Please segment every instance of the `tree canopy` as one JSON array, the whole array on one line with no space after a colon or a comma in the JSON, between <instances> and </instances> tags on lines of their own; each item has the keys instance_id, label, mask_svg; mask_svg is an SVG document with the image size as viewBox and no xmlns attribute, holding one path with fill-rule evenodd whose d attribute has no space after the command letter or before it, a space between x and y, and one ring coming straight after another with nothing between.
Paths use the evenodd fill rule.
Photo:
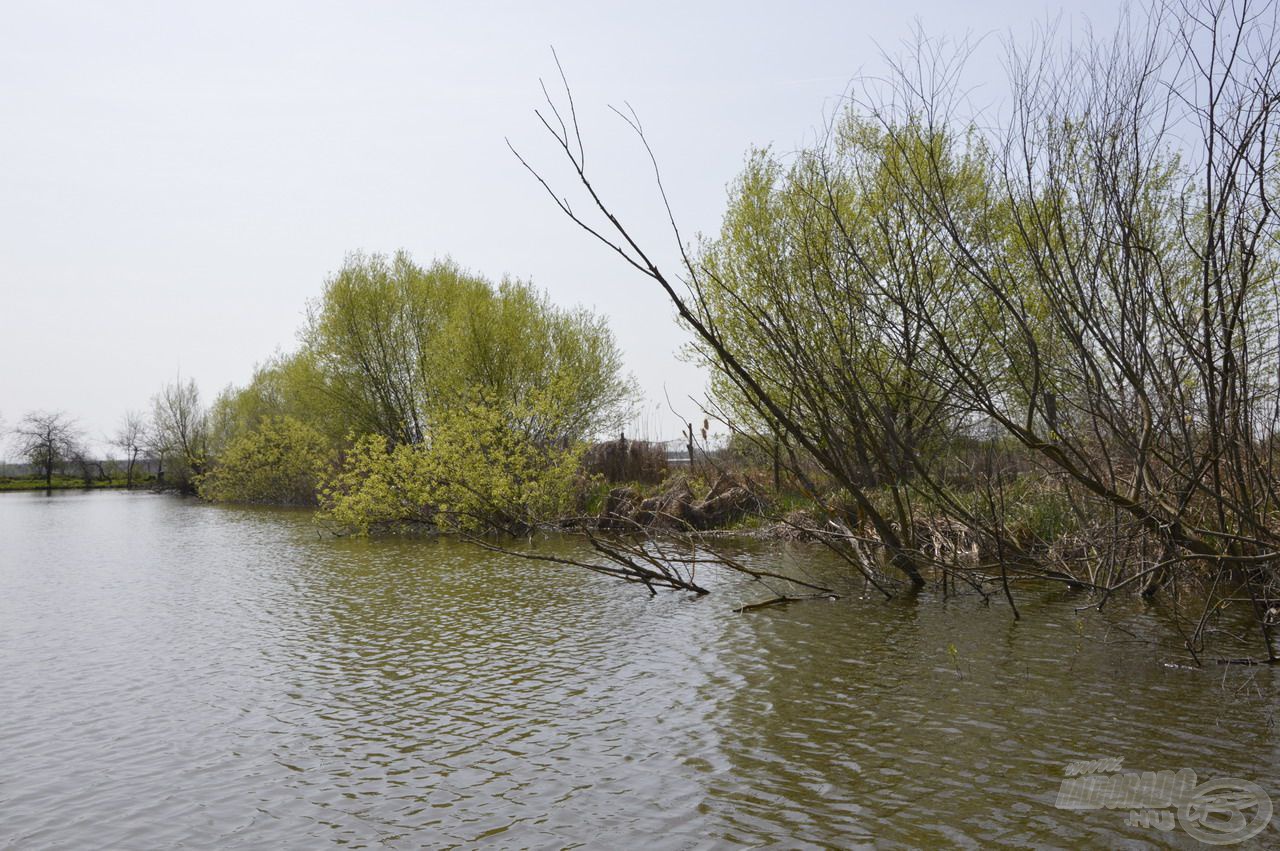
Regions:
<instances>
[{"instance_id":1,"label":"tree canopy","mask_svg":"<svg viewBox=\"0 0 1280 851\"><path fill-rule=\"evenodd\" d=\"M352 254L309 306L296 351L276 356L258 369L247 387L224 390L213 406L208 425L217 458L201 489L208 498L297 501L311 479L322 484L329 516L360 530L391 521L447 520L457 528L517 527L561 501L567 493L564 471L574 466L586 437L616 431L629 415L635 394L634 382L622 371L622 357L604 319L584 309L561 309L526 281L504 280L496 284L444 260L422 267L402 252L393 256ZM272 472L253 472L265 464Z\"/></svg>"},{"instance_id":2,"label":"tree canopy","mask_svg":"<svg viewBox=\"0 0 1280 851\"><path fill-rule=\"evenodd\" d=\"M534 398L556 412L553 434L549 421L529 420L526 427L544 439L574 440L614 430L627 417L635 392L633 381L622 372L622 357L604 319L582 309L561 309L526 281L506 280L496 285L445 260L422 267L402 251L393 256L353 254L326 283L322 295L310 304L295 353L278 356L259 368L249 386L222 394L215 417L228 437L256 426L264 417L288 415L308 423L337 443L352 435L376 434L393 444L420 444L429 437L429 422L441 410L477 403L500 406Z\"/></svg>"}]
</instances>

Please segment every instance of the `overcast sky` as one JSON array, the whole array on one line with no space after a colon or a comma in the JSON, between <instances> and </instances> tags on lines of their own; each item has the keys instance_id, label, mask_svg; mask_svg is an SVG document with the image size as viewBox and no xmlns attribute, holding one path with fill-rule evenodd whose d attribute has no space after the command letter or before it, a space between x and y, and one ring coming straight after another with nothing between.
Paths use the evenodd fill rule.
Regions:
<instances>
[{"instance_id":1,"label":"overcast sky","mask_svg":"<svg viewBox=\"0 0 1280 851\"><path fill-rule=\"evenodd\" d=\"M485 276L529 278L561 304L583 304L607 315L652 408L641 428L655 438L679 433L663 396L692 418L705 378L676 355L683 339L662 293L563 219L506 148L506 137L569 189L531 111L540 103L539 77L554 79L553 44L574 86L591 170L604 192L670 268L675 254L642 152L605 107L627 101L638 111L661 164L676 216L687 235L716 230L729 183L752 144L791 150L806 142L852 78L881 70L880 48L895 49L917 20L933 35L990 37L970 65L970 82L995 98L1001 82L999 38L1059 14L1110 25L1114 3L1067 4L1026 0L785 3L430 2L0 2L0 416L11 427L29 409L66 410L100 444L128 408L144 409L159 386L179 375L196 378L206 396L249 378L255 363L294 344L304 307L350 251L408 251L423 263L446 255Z\"/></svg>"}]
</instances>

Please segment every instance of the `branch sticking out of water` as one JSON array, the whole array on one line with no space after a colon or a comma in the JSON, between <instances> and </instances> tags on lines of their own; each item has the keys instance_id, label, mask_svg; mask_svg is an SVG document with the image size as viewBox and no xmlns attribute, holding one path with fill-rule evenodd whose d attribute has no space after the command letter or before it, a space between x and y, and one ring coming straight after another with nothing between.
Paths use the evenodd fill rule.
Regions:
<instances>
[{"instance_id":1,"label":"branch sticking out of water","mask_svg":"<svg viewBox=\"0 0 1280 851\"><path fill-rule=\"evenodd\" d=\"M800 601L824 599L829 600L836 600L839 596L832 593L819 593L810 595L796 596L782 595L759 602L743 605L735 609L735 613L743 613L757 610L777 605L782 605Z\"/></svg>"}]
</instances>

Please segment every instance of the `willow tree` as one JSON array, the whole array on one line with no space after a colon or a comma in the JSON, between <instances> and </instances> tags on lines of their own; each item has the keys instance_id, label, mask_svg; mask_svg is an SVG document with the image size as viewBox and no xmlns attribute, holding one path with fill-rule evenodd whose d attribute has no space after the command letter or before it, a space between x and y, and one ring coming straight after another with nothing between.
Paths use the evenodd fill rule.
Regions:
<instances>
[{"instance_id":1,"label":"willow tree","mask_svg":"<svg viewBox=\"0 0 1280 851\"><path fill-rule=\"evenodd\" d=\"M783 409L828 474L847 489L856 490L854 513L881 528L891 525L904 548L918 550L910 490L929 491L942 478L936 467L971 424L957 401L951 372L935 370L939 345L921 315L966 317L952 302L967 295L943 239L916 215L898 174L911 168L911 160L947 157L947 179L972 211L987 189L982 147L939 134L930 137L908 125L892 135L854 114L847 114L833 128L825 144L803 152L788 166L765 151L754 152L733 187L719 237L703 243L693 261L694 312L703 327L715 330L715 346L704 337L694 346L713 375L712 400L726 420L749 430L757 422L773 435L781 431L771 409ZM972 348L975 327L954 321L946 332L951 346ZM718 345L732 352L738 368L753 375L755 389L716 351ZM900 137L912 134L911 144L902 146ZM787 435L788 445L795 445L800 435Z\"/></svg>"},{"instance_id":2,"label":"willow tree","mask_svg":"<svg viewBox=\"0 0 1280 851\"><path fill-rule=\"evenodd\" d=\"M611 432L627 415L635 386L623 370L621 354L604 319L585 310L560 308L528 283L507 279L496 285L445 260L423 267L402 252L392 256L353 254L326 283L322 295L310 304L296 353L278 356L258 369L248 387L227 391L220 405L228 434L240 433L269 416L293 416L339 441L347 435L378 434L391 444L418 444L426 441L435 411L476 403L505 405L538 395L556 410L555 435L544 424L529 423L548 439L578 439L587 434Z\"/></svg>"},{"instance_id":3,"label":"willow tree","mask_svg":"<svg viewBox=\"0 0 1280 851\"><path fill-rule=\"evenodd\" d=\"M248 387L223 393L213 411L223 455L240 467L289 446L306 450L294 461L284 489L270 475L238 487L207 487L208 495L291 492L290 501L298 501L299 482L314 474L318 434L333 449L345 449L346 466L335 474L326 503L345 524L360 528L380 524L387 513L407 521L444 516L438 505L414 500L456 501L457 489L468 483L491 494L490 502L537 487L535 458L545 460L548 488L588 436L615 431L628 415L635 392L633 381L623 372L621 354L605 321L586 310L560 308L528 283L509 279L496 284L443 260L423 268L402 252L393 257L353 254L310 306L297 351L260 366ZM405 487L388 491L371 478L389 481L387 464L397 464L393 478ZM467 442L468 425L486 440ZM512 472L504 481L494 473Z\"/></svg>"},{"instance_id":4,"label":"willow tree","mask_svg":"<svg viewBox=\"0 0 1280 851\"><path fill-rule=\"evenodd\" d=\"M636 387L623 370L622 356L605 319L581 308L559 308L543 293L521 281L505 280L495 287L487 284L467 291L450 308L448 317L431 352L429 364L431 392L436 410L455 410L475 404L509 408L521 422L524 431L538 440L572 442L592 435L614 433L629 415Z\"/></svg>"},{"instance_id":5,"label":"willow tree","mask_svg":"<svg viewBox=\"0 0 1280 851\"><path fill-rule=\"evenodd\" d=\"M1164 575L1202 576L1211 594L1187 641L1193 653L1201 646L1205 624L1221 593L1252 601L1270 661L1276 661L1269 609L1280 596L1274 564L1280 556L1280 498L1276 490L1280 352L1280 253L1274 208L1280 105L1280 42L1275 5L1237 1L1154 6L1143 28L1126 20L1113 38L1062 51L1049 39L1011 55L1013 102L998 148L993 196L1013 215L1005 250L994 254L964 231L937 169L928 164L911 177L919 215L946 235L975 289L1000 299L1005 335L992 335L998 350L1023 355L1004 359L1026 405L1018 410L989 392L984 375L964 375L971 399L1013 437L1074 484L1077 494L1111 515L1111 533L1099 549L1115 554L1095 576L1108 589L1147 580L1149 592ZM904 72L889 110L948 114L954 90L925 88ZM1015 277L1031 298L1009 298L1007 282Z\"/></svg>"},{"instance_id":6,"label":"willow tree","mask_svg":"<svg viewBox=\"0 0 1280 851\"><path fill-rule=\"evenodd\" d=\"M952 302L968 296L944 236L918 217L901 179L919 160L946 161L947 184L977 212L986 191L985 152L977 141L950 131L934 132L907 117L893 134L851 112L836 123L818 146L801 152L789 166L765 151L754 152L733 188L720 235L683 254L682 278L664 273L599 198L587 173L575 126L560 123L560 109L551 103L555 116L545 122L613 233L597 228L553 193L564 212L667 291L683 323L694 332L696 355L713 371L712 407L741 434L762 433L784 445L788 464L803 481L803 459L815 461L836 491L829 496L818 482L804 484L852 541L867 527L888 552L890 561L914 587L925 584L924 568L939 563L937 547L921 527L916 510L922 494L956 511L967 511L945 488L937 450L962 439L973 425L969 412L954 403L954 374L935 370L939 346L920 316L960 316ZM970 347L974 330L959 323L946 336L952 345ZM975 212L973 228L997 228Z\"/></svg>"},{"instance_id":7,"label":"willow tree","mask_svg":"<svg viewBox=\"0 0 1280 851\"><path fill-rule=\"evenodd\" d=\"M431 401L434 377L430 368L434 349L453 309L467 290L485 286L449 263L437 263L424 270L402 252L393 257L350 255L339 272L326 282L322 296L309 305L306 323L300 334L303 345L300 356L324 394L364 432L384 435L393 442L416 443L424 439L424 415Z\"/></svg>"},{"instance_id":8,"label":"willow tree","mask_svg":"<svg viewBox=\"0 0 1280 851\"><path fill-rule=\"evenodd\" d=\"M1001 124L973 112L960 81L966 50L950 52L923 37L879 79L852 91L845 114L820 145L800 153L789 167L758 153L738 184L720 238L691 253L670 219L682 256L678 275L663 270L600 196L589 174L572 97L538 117L566 159L590 206L574 206L534 171L564 213L664 290L716 374L715 398L747 425L780 433L842 487L896 564L915 584L934 555L916 539L904 499L927 500L932 511L994 545L1003 572L1009 551L1052 559L1035 573L1108 592L1168 574L1208 578L1209 600L1187 643L1194 653L1221 593L1252 600L1272 662L1271 613L1280 593L1275 563L1280 557L1280 322L1280 251L1274 207L1280 104L1280 44L1275 3L1206 2L1152 3L1143 22L1124 16L1115 35L1066 44L1047 32L1037 43L1009 47L1010 98ZM1088 536L1033 555L1005 528L1003 478L969 464L966 500L935 462L949 438L980 437L987 451L1018 447L1015 470L1030 466L1059 485ZM882 511L868 483L888 481L893 509ZM635 118L624 116L635 129L656 171L656 161Z\"/></svg>"}]
</instances>

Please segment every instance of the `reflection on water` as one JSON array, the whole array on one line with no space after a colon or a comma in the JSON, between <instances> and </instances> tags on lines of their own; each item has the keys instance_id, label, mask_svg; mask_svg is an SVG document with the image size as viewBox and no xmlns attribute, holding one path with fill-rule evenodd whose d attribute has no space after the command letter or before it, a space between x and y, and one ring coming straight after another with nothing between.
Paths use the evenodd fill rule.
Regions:
<instances>
[{"instance_id":1,"label":"reflection on water","mask_svg":"<svg viewBox=\"0 0 1280 851\"><path fill-rule=\"evenodd\" d=\"M1225 775L1258 781L1275 796L1277 674L1268 669L1195 669L1185 665L1158 613L1122 601L1100 616L1066 591L1024 592L1021 623L969 600L847 598L734 614L733 606L767 595L730 577L715 578L716 593L700 600L671 593L654 598L586 572L515 560L444 542L321 539L305 513L217 508L171 497L105 493L0 496L0 838L13 848L309 848L332 842L353 847L644 847L1195 846L1186 834L1126 825L1122 811L1072 812L1053 808L1066 761L1115 756L1136 770L1192 768L1204 779ZM751 557L790 569L833 570L819 550L760 548ZM1254 842L1275 844L1274 828Z\"/></svg>"}]
</instances>

